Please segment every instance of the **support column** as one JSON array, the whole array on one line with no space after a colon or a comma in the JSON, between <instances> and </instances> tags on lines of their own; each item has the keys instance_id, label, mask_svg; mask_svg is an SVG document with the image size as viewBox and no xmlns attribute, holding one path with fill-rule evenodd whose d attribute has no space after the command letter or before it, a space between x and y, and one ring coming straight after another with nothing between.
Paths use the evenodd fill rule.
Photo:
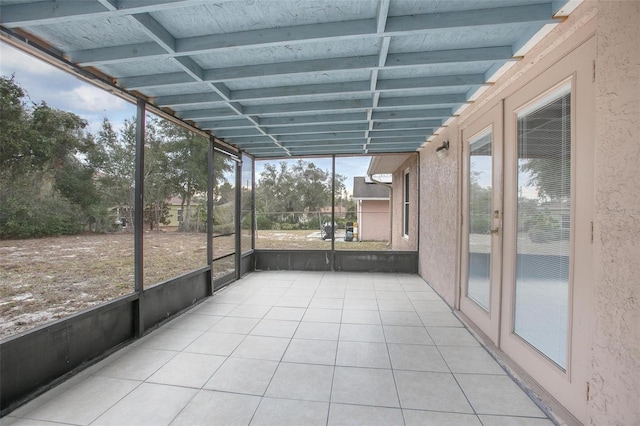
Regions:
<instances>
[{"instance_id":1,"label":"support column","mask_svg":"<svg viewBox=\"0 0 640 426\"><path fill-rule=\"evenodd\" d=\"M144 277L143 270L144 265L143 260L144 206L144 153L145 137L146 115L146 104L144 100L138 100L137 104L135 156L134 224L134 290L138 295L138 299L135 306L134 319L135 322L134 327L136 337L141 337L144 333L143 308L143 300L144 290L143 281Z\"/></svg>"},{"instance_id":2,"label":"support column","mask_svg":"<svg viewBox=\"0 0 640 426\"><path fill-rule=\"evenodd\" d=\"M241 212L242 190L242 156L240 152L239 157L239 161L235 161L235 203L234 201L235 221L234 225L235 233L235 273L236 279L241 279L241 258L242 254L241 241Z\"/></svg>"},{"instance_id":3,"label":"support column","mask_svg":"<svg viewBox=\"0 0 640 426\"><path fill-rule=\"evenodd\" d=\"M207 242L207 263L210 269L209 283L207 291L208 296L213 295L214 288L213 257L213 196L214 178L214 139L211 135L209 139L208 154L207 181Z\"/></svg>"},{"instance_id":4,"label":"support column","mask_svg":"<svg viewBox=\"0 0 640 426\"><path fill-rule=\"evenodd\" d=\"M335 217L335 181L336 177L335 168L335 163L336 157L334 153L332 156L332 169L331 192L331 226L333 230L331 242L331 271L335 271L335 244L336 232L337 230L335 224L336 224Z\"/></svg>"}]
</instances>

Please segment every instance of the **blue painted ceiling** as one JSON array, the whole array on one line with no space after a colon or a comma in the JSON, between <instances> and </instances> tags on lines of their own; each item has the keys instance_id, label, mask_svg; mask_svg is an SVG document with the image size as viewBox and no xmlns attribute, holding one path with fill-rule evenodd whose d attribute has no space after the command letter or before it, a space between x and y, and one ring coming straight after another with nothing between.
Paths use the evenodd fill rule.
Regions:
<instances>
[{"instance_id":1,"label":"blue painted ceiling","mask_svg":"<svg viewBox=\"0 0 640 426\"><path fill-rule=\"evenodd\" d=\"M414 152L467 102L504 65L518 60L524 45L546 25L559 23L568 1L486 0L119 0L44 1L0 0L0 22L3 38L18 36L40 45L88 72L105 77L122 90L147 99L150 103L256 157L276 157L333 154L365 154Z\"/></svg>"}]
</instances>

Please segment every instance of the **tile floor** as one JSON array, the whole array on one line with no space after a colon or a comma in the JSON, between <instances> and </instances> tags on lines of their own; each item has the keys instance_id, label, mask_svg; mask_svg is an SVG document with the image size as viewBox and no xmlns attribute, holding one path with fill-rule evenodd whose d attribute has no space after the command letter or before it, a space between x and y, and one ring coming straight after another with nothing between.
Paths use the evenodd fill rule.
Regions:
<instances>
[{"instance_id":1,"label":"tile floor","mask_svg":"<svg viewBox=\"0 0 640 426\"><path fill-rule=\"evenodd\" d=\"M448 307L419 276L396 274L287 272L256 272L222 290L198 306L0 420L1 425L298 425L553 425L547 417L508 376L453 315Z\"/></svg>"}]
</instances>

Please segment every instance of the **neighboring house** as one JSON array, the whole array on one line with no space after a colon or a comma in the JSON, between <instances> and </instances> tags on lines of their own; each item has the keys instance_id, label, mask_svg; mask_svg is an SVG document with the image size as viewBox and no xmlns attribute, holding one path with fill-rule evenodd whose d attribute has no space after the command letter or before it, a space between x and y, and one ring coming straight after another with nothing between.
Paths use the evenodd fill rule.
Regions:
<instances>
[{"instance_id":1,"label":"neighboring house","mask_svg":"<svg viewBox=\"0 0 640 426\"><path fill-rule=\"evenodd\" d=\"M381 184L373 182L371 179L363 177L354 177L353 194L353 198L356 202L358 231L357 239L360 241L389 241L390 231L389 188Z\"/></svg>"},{"instance_id":2,"label":"neighboring house","mask_svg":"<svg viewBox=\"0 0 640 426\"><path fill-rule=\"evenodd\" d=\"M175 196L166 200L169 208L169 213L168 217L169 223L161 226L162 229L173 230L179 229L182 222L184 222L187 207L186 204L182 207L182 198ZM202 229L206 225L203 223L198 223L198 217L197 213L200 203L198 197L192 198L190 207L192 220L191 227L195 229L199 228Z\"/></svg>"},{"instance_id":3,"label":"neighboring house","mask_svg":"<svg viewBox=\"0 0 640 426\"><path fill-rule=\"evenodd\" d=\"M169 209L169 213L168 217L169 223L162 228L176 229L179 227L181 222L183 222L183 218L182 199L179 197L172 197L167 200L167 202Z\"/></svg>"},{"instance_id":4,"label":"neighboring house","mask_svg":"<svg viewBox=\"0 0 640 426\"><path fill-rule=\"evenodd\" d=\"M368 170L368 176L391 175L391 196L387 195L387 199L391 198L392 205L388 222L384 229L390 237L392 249L400 251L417 251L418 230L418 154L402 154L400 155L384 155L372 157Z\"/></svg>"}]
</instances>

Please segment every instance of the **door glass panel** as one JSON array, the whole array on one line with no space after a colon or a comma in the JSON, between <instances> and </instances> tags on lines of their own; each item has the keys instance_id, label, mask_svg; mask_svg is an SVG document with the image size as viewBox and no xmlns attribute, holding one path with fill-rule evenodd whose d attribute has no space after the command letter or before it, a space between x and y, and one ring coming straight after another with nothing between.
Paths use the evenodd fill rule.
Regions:
<instances>
[{"instance_id":1,"label":"door glass panel","mask_svg":"<svg viewBox=\"0 0 640 426\"><path fill-rule=\"evenodd\" d=\"M571 135L570 86L567 86L518 114L518 170L517 239L515 312L514 332L521 337L562 368L566 367L569 267L570 261L571 183Z\"/></svg>"},{"instance_id":2,"label":"door glass panel","mask_svg":"<svg viewBox=\"0 0 640 426\"><path fill-rule=\"evenodd\" d=\"M492 131L486 130L470 141L469 180L469 210L468 214L469 220L468 249L469 254L467 296L476 302L485 310L489 311L490 289L491 237L492 185Z\"/></svg>"}]
</instances>

